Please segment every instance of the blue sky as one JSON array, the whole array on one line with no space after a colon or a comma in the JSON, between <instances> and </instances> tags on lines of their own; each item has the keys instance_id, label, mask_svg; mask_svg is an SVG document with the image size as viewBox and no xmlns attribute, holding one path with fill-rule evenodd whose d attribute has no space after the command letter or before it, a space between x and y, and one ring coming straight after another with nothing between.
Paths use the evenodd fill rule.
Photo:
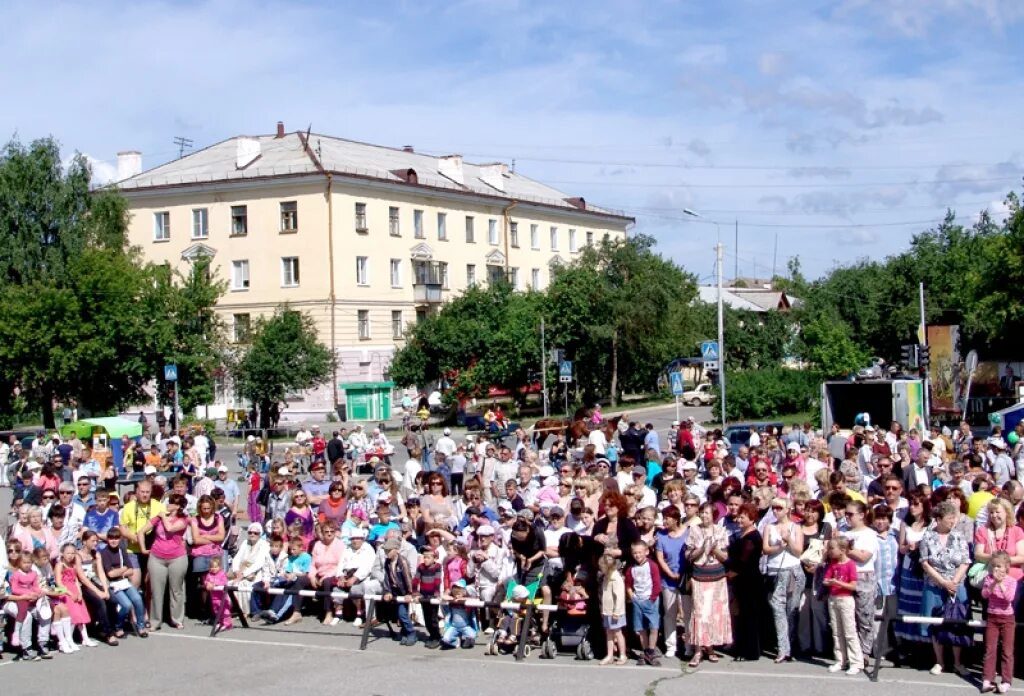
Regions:
<instances>
[{"instance_id":1,"label":"blue sky","mask_svg":"<svg viewBox=\"0 0 1024 696\"><path fill-rule=\"evenodd\" d=\"M730 2L542 2L482 0L447 2L98 2L68 4L13 2L0 5L0 37L9 65L1 75L0 138L55 135L67 151L78 150L92 157L98 177L111 177L117 150L140 149L147 167L174 157L173 136L190 137L199 147L241 133L271 133L276 123L387 145L414 145L419 151L463 154L468 160L514 160L517 171L637 218L637 230L656 236L660 250L703 279L711 279L717 221L726 245L726 275L770 272L778 238L777 268L797 254L812 277L837 264L895 253L952 207L968 223L984 208L999 214L1004 193L1021 187L1024 159L1018 128L1024 108L1024 49L1018 38L1024 19L1024 3L1017 0L734 0ZM702 220L686 216L683 207L701 212ZM738 254L733 237L735 220L740 230Z\"/></svg>"}]
</instances>

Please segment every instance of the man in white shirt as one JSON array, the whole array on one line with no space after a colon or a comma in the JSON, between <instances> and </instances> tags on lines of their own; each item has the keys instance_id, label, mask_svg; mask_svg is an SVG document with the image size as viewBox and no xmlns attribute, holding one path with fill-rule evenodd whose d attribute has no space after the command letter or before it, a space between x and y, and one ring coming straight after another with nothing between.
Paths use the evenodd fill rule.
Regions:
<instances>
[{"instance_id":1,"label":"man in white shirt","mask_svg":"<svg viewBox=\"0 0 1024 696\"><path fill-rule=\"evenodd\" d=\"M759 434L757 431L756 426L751 426L750 431L750 436L748 442L748 447L752 449L761 446L761 439Z\"/></svg>"},{"instance_id":2,"label":"man in white shirt","mask_svg":"<svg viewBox=\"0 0 1024 696\"><path fill-rule=\"evenodd\" d=\"M812 449L811 452L816 456L811 456L806 459L804 463L804 469L805 479L810 489L812 496L817 498L820 487L818 482L815 477L817 472L828 467L820 458L829 458L827 447L824 451Z\"/></svg>"},{"instance_id":3,"label":"man in white shirt","mask_svg":"<svg viewBox=\"0 0 1024 696\"><path fill-rule=\"evenodd\" d=\"M493 495L498 499L507 499L505 484L509 479L516 479L519 469L519 463L512 459L511 451L508 447L502 446L499 452L499 456L493 467L492 478L490 482Z\"/></svg>"},{"instance_id":4,"label":"man in white shirt","mask_svg":"<svg viewBox=\"0 0 1024 696\"><path fill-rule=\"evenodd\" d=\"M209 458L209 450L210 448L209 441L202 426L201 425L198 432L193 438L194 445L199 455L201 466L206 468Z\"/></svg>"},{"instance_id":5,"label":"man in white shirt","mask_svg":"<svg viewBox=\"0 0 1024 696\"><path fill-rule=\"evenodd\" d=\"M588 437L588 443L595 447L595 453L602 456L606 454L607 440L603 431L599 428L594 428L590 433Z\"/></svg>"},{"instance_id":6,"label":"man in white shirt","mask_svg":"<svg viewBox=\"0 0 1024 696\"><path fill-rule=\"evenodd\" d=\"M451 431L449 428L445 428L442 436L436 442L434 448L435 452L443 454L448 458L455 454L456 448L456 443L451 437Z\"/></svg>"},{"instance_id":7,"label":"man in white shirt","mask_svg":"<svg viewBox=\"0 0 1024 696\"><path fill-rule=\"evenodd\" d=\"M698 497L702 503L706 500L706 484L697 477L698 468L696 462L690 461L685 461L682 465L681 470L686 488L688 492Z\"/></svg>"}]
</instances>

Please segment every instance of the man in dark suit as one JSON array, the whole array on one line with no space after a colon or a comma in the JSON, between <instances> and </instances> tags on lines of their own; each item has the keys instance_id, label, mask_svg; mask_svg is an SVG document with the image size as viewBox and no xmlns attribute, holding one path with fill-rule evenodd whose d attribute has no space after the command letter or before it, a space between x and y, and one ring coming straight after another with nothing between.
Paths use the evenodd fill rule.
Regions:
<instances>
[{"instance_id":1,"label":"man in dark suit","mask_svg":"<svg viewBox=\"0 0 1024 696\"><path fill-rule=\"evenodd\" d=\"M930 486L934 478L933 468L929 463L932 456L932 446L931 442L925 441L921 446L918 452L915 462L911 465L904 468L903 475L904 490L908 492L916 490L920 484L926 484Z\"/></svg>"}]
</instances>

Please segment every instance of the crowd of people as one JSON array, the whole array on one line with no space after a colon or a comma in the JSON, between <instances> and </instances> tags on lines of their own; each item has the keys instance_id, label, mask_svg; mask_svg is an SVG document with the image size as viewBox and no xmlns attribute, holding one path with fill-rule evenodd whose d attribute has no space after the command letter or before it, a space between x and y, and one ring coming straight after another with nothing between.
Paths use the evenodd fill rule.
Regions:
<instances>
[{"instance_id":1,"label":"crowd of people","mask_svg":"<svg viewBox=\"0 0 1024 696\"><path fill-rule=\"evenodd\" d=\"M1012 680L1014 638L1024 560L1024 429L976 436L967 426L924 433L864 425L819 434L807 423L779 432L751 432L748 444L733 451L718 431L706 431L690 419L664 433L622 417L610 438L602 422L577 443L558 433L550 444L534 448L527 433L518 431L507 445L485 433L459 441L446 429L436 441L404 440L409 460L395 468L336 434L312 445L308 477L290 460L247 464L248 500L222 464L204 461L193 437L165 437L153 444L160 456L198 464L150 471L123 500L80 458L29 459L14 479L17 517L8 536L3 563L7 642L24 660L48 657L52 644L61 652L184 624L186 615L231 628L233 599L249 617L271 625L304 621L398 624L394 637L409 647L422 640L427 648L472 647L482 636L511 645L522 631L543 642L563 614L581 619L603 663L654 665L679 656L693 668L728 654L735 660L827 658L830 670L858 674L884 642L897 662L926 658L932 673L966 672L963 652L975 637L963 623L980 604L987 622L981 690L1006 692ZM882 638L876 615L884 601L895 602L901 616L941 617L959 622L936 625L896 621ZM539 612L535 626L522 621L523 611L495 607L501 602L556 604L559 612ZM490 607L467 608L466 598L480 599ZM365 596L382 598L370 616ZM325 590L312 599L294 591Z\"/></svg>"}]
</instances>

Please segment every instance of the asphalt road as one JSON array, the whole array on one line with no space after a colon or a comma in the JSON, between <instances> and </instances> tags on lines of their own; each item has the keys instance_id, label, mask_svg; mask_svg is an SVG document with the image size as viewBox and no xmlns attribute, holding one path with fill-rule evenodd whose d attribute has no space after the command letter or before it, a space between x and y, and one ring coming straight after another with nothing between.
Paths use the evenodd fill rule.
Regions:
<instances>
[{"instance_id":1,"label":"asphalt road","mask_svg":"<svg viewBox=\"0 0 1024 696\"><path fill-rule=\"evenodd\" d=\"M793 663L775 666L768 658L755 663L733 663L726 657L716 665L703 664L697 671L686 669L681 662L665 660L663 667L605 666L575 661L571 655L560 655L553 661L543 660L535 653L519 664L510 656L486 656L481 645L472 650L430 651L420 645L404 648L383 635L371 641L366 651L359 651L359 633L348 624L326 629L309 618L293 627L235 629L210 639L206 628L191 625L179 633L166 628L146 641L128 638L117 648L102 646L42 663L14 663L8 654L0 664L0 684L4 693L20 695L51 694L57 685L73 686L75 695L174 692L268 696L342 685L346 692L370 694L414 694L418 696L472 694L521 696L529 692L622 696L628 694L727 696L743 692L767 696L792 696L855 689L861 693L888 694L898 689L902 696L934 696L936 690L948 693L975 691L978 686L951 675L935 676L909 669L883 670L879 684L864 677L827 674L824 663Z\"/></svg>"}]
</instances>

